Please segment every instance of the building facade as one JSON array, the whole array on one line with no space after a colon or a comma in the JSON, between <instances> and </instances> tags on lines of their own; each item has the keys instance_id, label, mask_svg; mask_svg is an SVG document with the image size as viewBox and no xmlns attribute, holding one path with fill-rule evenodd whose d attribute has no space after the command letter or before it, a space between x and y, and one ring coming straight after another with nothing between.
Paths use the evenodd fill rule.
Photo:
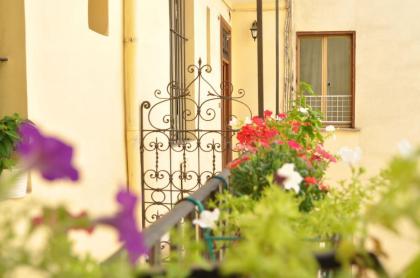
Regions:
<instances>
[{"instance_id":1,"label":"building facade","mask_svg":"<svg viewBox=\"0 0 420 278\"><path fill-rule=\"evenodd\" d=\"M61 135L77 147L77 164L82 171L82 180L78 186L51 187L33 176L33 193L25 199L37 198L53 203L63 200L76 210L87 209L96 215L115 209L111 198L119 186L126 184L140 193L139 106L142 101L151 100L156 89L164 90L170 81L177 78L171 75L173 51L170 37L182 29L186 41L182 46L186 65L196 63L200 59L213 67L208 81L218 87L224 77L223 43L224 39L230 44L229 77L235 88L246 90L245 102L257 113L257 46L249 30L256 17L255 1L239 0L187 0L183 1L149 0L48 0L42 1L0 0L0 56L9 58L7 62L0 62L0 116L17 111L47 130ZM420 28L417 14L420 4L413 0L407 0L403 3L389 0L352 1L344 0L281 0L280 5L280 56L280 105L284 110L290 93L296 92L298 80L313 83L316 95L313 104L332 117L330 121L337 126L337 138L326 143L329 149L336 151L342 146L360 146L363 151L362 165L372 174L376 173L392 154L396 152L396 144L403 138L415 144L420 143L420 111L420 88L417 83L420 66ZM264 63L264 107L274 111L276 106L275 95L275 16L274 1L263 1ZM98 231L92 239L76 233L80 248L91 250L97 257L105 257L113 250L114 246L103 246L100 242L114 238L105 231ZM184 28L176 29L170 16L175 2L183 3ZM349 171L345 165L339 164L332 167L329 176L332 181L348 176ZM242 108L233 104L232 111L240 117L247 115ZM400 249L411 243L389 243ZM231 33L224 34L221 26L227 26ZM222 121L217 117L215 128L220 127ZM396 268L402 263L395 259Z\"/></svg>"}]
</instances>

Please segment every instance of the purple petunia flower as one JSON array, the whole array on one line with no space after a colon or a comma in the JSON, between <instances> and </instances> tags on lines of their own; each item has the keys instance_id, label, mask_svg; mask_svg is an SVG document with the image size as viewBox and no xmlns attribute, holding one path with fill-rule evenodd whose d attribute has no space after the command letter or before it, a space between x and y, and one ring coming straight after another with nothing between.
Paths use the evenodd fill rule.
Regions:
<instances>
[{"instance_id":1,"label":"purple petunia flower","mask_svg":"<svg viewBox=\"0 0 420 278\"><path fill-rule=\"evenodd\" d=\"M32 124L28 123L22 123L19 129L21 140L17 146L17 151L24 165L25 169L31 169L40 170L42 177L50 181L59 179L68 178L73 181L77 181L79 177L78 171L72 166L73 148L56 138L45 136Z\"/></svg>"},{"instance_id":2,"label":"purple petunia flower","mask_svg":"<svg viewBox=\"0 0 420 278\"><path fill-rule=\"evenodd\" d=\"M125 248L129 255L130 260L134 265L140 256L148 254L148 249L146 245L142 234L137 227L135 216L135 209L137 201L137 197L133 194L123 189L124 190L119 191L116 198L118 203L120 204L120 210L114 217L102 219L98 222L112 226L118 230L119 234L119 238L121 242L123 242Z\"/></svg>"}]
</instances>

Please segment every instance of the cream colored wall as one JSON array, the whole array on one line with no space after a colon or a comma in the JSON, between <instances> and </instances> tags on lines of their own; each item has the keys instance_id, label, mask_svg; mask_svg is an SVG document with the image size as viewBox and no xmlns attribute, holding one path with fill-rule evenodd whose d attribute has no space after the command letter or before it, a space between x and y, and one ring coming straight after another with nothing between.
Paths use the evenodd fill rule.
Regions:
<instances>
[{"instance_id":1,"label":"cream colored wall","mask_svg":"<svg viewBox=\"0 0 420 278\"><path fill-rule=\"evenodd\" d=\"M403 2L376 0L367 1L329 0L294 0L293 5L293 34L297 31L356 31L356 126L358 130L337 131L337 140L328 139L327 148L335 152L342 146L360 146L363 151L362 165L366 167L370 175L375 174L397 150L396 145L401 139L406 138L414 144L420 144L420 125L416 124L420 119L420 88L418 81L420 66L420 23L417 16L420 5L418 1L410 0ZM247 102L252 105L253 111L257 112L257 95L256 45L251 39L248 29L255 18L255 13L233 11L233 26L234 84L247 90L248 94ZM399 240L381 231L375 231L382 236L385 246L394 251L387 263L391 271L395 272L403 266L415 250L416 242ZM264 12L264 70L265 78L264 83L266 95L271 94L274 87L274 77L268 73L274 71L274 66L266 67L275 59L274 44L268 48L267 36L274 36L274 28L273 13ZM331 182L349 175L349 168L341 162L331 167L328 175ZM273 103L267 96L264 107L273 109ZM280 45L282 51L284 37L282 24ZM284 23L284 15L282 11L280 21ZM270 0L263 4L267 9ZM238 5L233 8L239 10ZM281 5L286 1L280 1Z\"/></svg>"},{"instance_id":2,"label":"cream colored wall","mask_svg":"<svg viewBox=\"0 0 420 278\"><path fill-rule=\"evenodd\" d=\"M126 166L124 134L123 80L122 45L122 6L120 1L109 1L109 36L103 36L88 29L88 19L87 0L46 0L44 1L25 1L26 21L26 41L28 104L28 116L44 130L63 137L76 148L76 165L80 169L81 179L77 184L63 183L48 184L36 176L33 180L33 193L24 200L39 199L46 203L56 203L63 200L73 211L87 210L94 215L110 214L116 207L114 195L118 189L126 183ZM103 258L115 250L117 241L114 235L98 229L91 238L82 233L73 235L77 238L77 249L90 250L96 257Z\"/></svg>"},{"instance_id":3,"label":"cream colored wall","mask_svg":"<svg viewBox=\"0 0 420 278\"><path fill-rule=\"evenodd\" d=\"M233 66L232 70L233 78L233 83L235 87L244 89L246 93L244 101L251 107L253 114L258 114L258 92L257 88L258 84L257 57L257 41L252 40L250 29L253 22L256 18L255 1L249 1L249 3L245 3L233 5L232 19L233 33L233 42L232 46L233 60ZM275 112L276 104L275 61L275 14L273 1L263 1L263 25L264 69L264 108ZM284 40L280 39L279 75L280 95L280 99L279 106L281 111L283 105L281 96L283 89L283 69L284 59L283 54ZM285 11L283 1L280 1L280 9L279 13L280 17L279 26L280 38L283 38ZM243 118L248 113L238 105L234 105L234 111L239 117Z\"/></svg>"},{"instance_id":4,"label":"cream colored wall","mask_svg":"<svg viewBox=\"0 0 420 278\"><path fill-rule=\"evenodd\" d=\"M336 142L329 142L328 146L333 150L343 145L360 146L364 153L362 163L372 174L382 167L392 154L396 153L396 145L401 139L406 138L414 144L420 144L420 113L418 108L420 104L420 88L418 81L420 66L420 23L418 19L419 1L409 0L403 3L392 1L374 0L368 1L324 0L318 1L300 0L295 2L295 12L294 17L296 31L321 31L352 30L356 31L356 127L360 128L360 132L338 132ZM379 231L383 237L385 247L396 252L390 255L388 264L392 271L400 269L416 249L417 243L408 241L403 241ZM334 177L345 172L337 171Z\"/></svg>"},{"instance_id":5,"label":"cream colored wall","mask_svg":"<svg viewBox=\"0 0 420 278\"><path fill-rule=\"evenodd\" d=\"M27 113L26 78L25 43L25 19L24 0L18 0L12 1L8 0L0 0L0 56L6 57L10 60L6 62L0 62L0 118L5 115L9 115L15 113L19 113L22 117L26 117Z\"/></svg>"},{"instance_id":6,"label":"cream colored wall","mask_svg":"<svg viewBox=\"0 0 420 278\"><path fill-rule=\"evenodd\" d=\"M168 97L166 89L169 82L169 64L170 60L169 39L169 8L167 0L161 0L153 1L143 0L137 2L136 8L137 12L135 42L136 51L135 66L136 78L134 86L137 104L147 100L154 104L158 101L153 94L157 88L162 91L163 96ZM211 21L211 51L213 72L207 76L209 81L215 88L219 88L221 75L220 66L220 25L219 16L221 15L229 22L228 8L220 1L210 0L189 0L185 2L194 8L194 39L187 42L187 49L194 49L193 58L196 64L201 57L203 62L207 61L206 22L206 8L210 7ZM160 127L169 127L162 123L162 117L169 113L169 101L161 106L150 116L154 124L161 123ZM133 179L132 187L140 191L140 163L139 159L133 163L133 171L130 175ZM133 146L139 146L139 117L136 110L135 119L136 124L130 136ZM169 169L169 152L160 153L159 162L159 169ZM155 160L155 153L146 154L145 163L146 169L154 168ZM171 158L174 169L178 169L182 158L182 153L174 154ZM188 157L187 166L190 169L197 166L197 158ZM212 124L213 128L220 126L220 118L216 118ZM210 164L208 158L202 158L202 163ZM159 212L162 213L166 210L159 206ZM138 147L135 156L140 157ZM206 92L207 87L202 89L202 93ZM145 119L146 127L150 127ZM215 105L216 110L221 109ZM151 214L156 211L149 211Z\"/></svg>"}]
</instances>

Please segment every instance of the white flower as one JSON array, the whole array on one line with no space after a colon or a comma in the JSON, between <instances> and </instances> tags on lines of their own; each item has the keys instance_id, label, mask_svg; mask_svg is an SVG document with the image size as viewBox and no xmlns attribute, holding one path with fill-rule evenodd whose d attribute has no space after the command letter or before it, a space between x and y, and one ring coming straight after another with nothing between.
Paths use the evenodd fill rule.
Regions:
<instances>
[{"instance_id":1,"label":"white flower","mask_svg":"<svg viewBox=\"0 0 420 278\"><path fill-rule=\"evenodd\" d=\"M295 166L295 165L291 163L287 163L277 170L277 176L282 179L284 179L283 184L285 189L288 190L293 189L298 194L300 190L300 186L299 186L303 179L301 175L296 171L294 170Z\"/></svg>"},{"instance_id":2,"label":"white flower","mask_svg":"<svg viewBox=\"0 0 420 278\"><path fill-rule=\"evenodd\" d=\"M237 128L239 124L239 122L236 117L231 117L231 120L229 122L229 126L231 126L233 128Z\"/></svg>"},{"instance_id":3,"label":"white flower","mask_svg":"<svg viewBox=\"0 0 420 278\"><path fill-rule=\"evenodd\" d=\"M353 149L348 147L342 147L338 152L338 154L344 162L350 164L348 165L353 166L359 163L361 159L362 152L359 146Z\"/></svg>"},{"instance_id":4,"label":"white flower","mask_svg":"<svg viewBox=\"0 0 420 278\"><path fill-rule=\"evenodd\" d=\"M413 152L413 148L411 144L408 140L404 139L397 144L397 147L401 156L406 158L410 156Z\"/></svg>"},{"instance_id":5,"label":"white flower","mask_svg":"<svg viewBox=\"0 0 420 278\"><path fill-rule=\"evenodd\" d=\"M250 118L248 117L246 117L244 121L244 123L245 125L250 124L252 124L252 122Z\"/></svg>"},{"instance_id":6,"label":"white flower","mask_svg":"<svg viewBox=\"0 0 420 278\"><path fill-rule=\"evenodd\" d=\"M308 114L308 109L306 108L300 107L299 109L299 113L300 112L303 114Z\"/></svg>"},{"instance_id":7,"label":"white flower","mask_svg":"<svg viewBox=\"0 0 420 278\"><path fill-rule=\"evenodd\" d=\"M335 132L335 127L333 125L329 125L327 126L326 126L325 130L328 132Z\"/></svg>"},{"instance_id":8,"label":"white flower","mask_svg":"<svg viewBox=\"0 0 420 278\"><path fill-rule=\"evenodd\" d=\"M191 222L195 225L199 225L202 228L208 228L212 229L215 227L215 223L219 218L220 212L217 208L212 211L205 210L201 212L199 218L192 221L194 222Z\"/></svg>"}]
</instances>

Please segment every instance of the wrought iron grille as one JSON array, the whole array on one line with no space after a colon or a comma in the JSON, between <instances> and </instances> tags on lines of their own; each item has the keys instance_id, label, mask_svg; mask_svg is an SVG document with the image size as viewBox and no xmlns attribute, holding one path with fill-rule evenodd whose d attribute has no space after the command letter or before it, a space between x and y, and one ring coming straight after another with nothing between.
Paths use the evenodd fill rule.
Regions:
<instances>
[{"instance_id":1,"label":"wrought iron grille","mask_svg":"<svg viewBox=\"0 0 420 278\"><path fill-rule=\"evenodd\" d=\"M179 131L186 128L186 121L182 113L186 105L186 100L181 96L183 91L185 90L186 82L186 43L188 40L186 37L185 26L185 0L169 0L169 7L170 37L170 82L177 85L170 87L171 96L174 96L170 106L172 124L174 128L171 137L171 141L180 141L185 140L185 133Z\"/></svg>"},{"instance_id":2,"label":"wrought iron grille","mask_svg":"<svg viewBox=\"0 0 420 278\"><path fill-rule=\"evenodd\" d=\"M307 104L308 104L315 110L321 111L323 114L323 123L328 124L347 125L351 124L352 120L352 95L332 95L324 96L312 95L310 96L305 96Z\"/></svg>"},{"instance_id":3,"label":"wrought iron grille","mask_svg":"<svg viewBox=\"0 0 420 278\"><path fill-rule=\"evenodd\" d=\"M186 70L195 77L183 90L174 82L169 83L165 92L158 90L154 91L155 104L145 100L140 107L140 145L142 205L143 227L147 226L172 209L176 203L199 188L210 178L222 170L222 156L228 152L235 151L232 140L237 130L233 130L229 127L222 129L222 122L221 107L228 102L236 103L235 107L240 111L246 111L246 116L253 116L250 108L243 100L245 92L242 88L233 93L233 84L222 84L218 92L204 76L212 71L210 65L201 65L201 58L197 65L190 65ZM184 128L179 130L187 140L173 141L171 135L175 130L173 114L168 112L173 101L181 98L186 101L181 113L187 123ZM231 92L230 96L224 96L220 93L227 89ZM178 95L172 95L173 89L179 91ZM193 89L195 94L190 94ZM227 115L231 117L237 116Z\"/></svg>"}]
</instances>

